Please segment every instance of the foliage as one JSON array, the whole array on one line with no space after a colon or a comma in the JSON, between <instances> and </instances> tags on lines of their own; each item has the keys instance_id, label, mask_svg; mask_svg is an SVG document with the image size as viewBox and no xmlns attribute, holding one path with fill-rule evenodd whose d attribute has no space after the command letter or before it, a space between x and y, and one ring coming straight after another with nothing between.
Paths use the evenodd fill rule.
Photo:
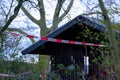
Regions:
<instances>
[{"instance_id":1,"label":"foliage","mask_svg":"<svg viewBox=\"0 0 120 80\"><path fill-rule=\"evenodd\" d=\"M9 77L0 76L0 79L7 80L12 80L10 79L15 80L17 79L22 80L34 80L36 77L36 80L40 80L40 75L41 73L39 69L38 70L38 65L34 63L34 61L33 57L32 59L31 57L31 62L33 62L33 63L31 63L25 62L24 57L20 55L21 48L19 46L20 41L19 43L20 39L21 41L21 37L12 36L9 34L4 33L4 35L1 35L0 40L1 45L0 49L1 47L0 51L1 49L0 54L0 73L2 74L6 74L13 75L15 76L7 76Z\"/></svg>"},{"instance_id":2,"label":"foliage","mask_svg":"<svg viewBox=\"0 0 120 80\"><path fill-rule=\"evenodd\" d=\"M116 38L114 32L112 28L112 25L109 17L108 14L107 10L104 4L103 0L98 0L100 8L102 12L102 16L105 22L106 27L108 31L109 40L110 42L110 47L113 49L110 49L111 53L111 55L110 55L112 58L112 60L114 64L113 64L115 68L116 69L118 70L116 72L119 80L120 77L118 76L120 75L120 71L118 66L120 65L119 60L119 49L117 45ZM115 53L115 54L114 55L114 53Z\"/></svg>"},{"instance_id":3,"label":"foliage","mask_svg":"<svg viewBox=\"0 0 120 80\"><path fill-rule=\"evenodd\" d=\"M58 70L53 71L48 74L47 76L47 80L53 79L57 80L61 80L61 75L59 73L61 70L63 74L64 73L66 74L64 75L69 75L70 76L74 74L74 71L77 71L77 75L76 73L77 79L83 79L84 80L83 72L82 71L80 67L81 66L79 66L76 64L72 64L66 67L62 64L57 64Z\"/></svg>"},{"instance_id":4,"label":"foliage","mask_svg":"<svg viewBox=\"0 0 120 80\"><path fill-rule=\"evenodd\" d=\"M81 40L87 42L97 43L102 44L107 46L105 47L95 47L91 46L87 47L89 46L85 47L88 49L86 50L89 55L93 56L92 63L90 64L95 64L95 65L100 67L98 67L101 71L100 75L101 74L103 74L102 71L103 70L101 69L106 70L106 74L109 74L106 76L106 78L107 76L108 78L105 79L109 79L109 78L109 75L110 76L112 75L116 77L115 73L111 74L108 73L110 73L112 69L109 69L110 66L111 68L114 64L112 60L112 57L110 56L111 54L109 45L108 36L106 36L106 33L95 30L93 29L95 28L91 28L88 26L82 24L80 25L85 28L81 28L83 29L79 34L77 38L76 36L76 39ZM100 77L104 77L104 80L105 78L103 75Z\"/></svg>"},{"instance_id":5,"label":"foliage","mask_svg":"<svg viewBox=\"0 0 120 80\"><path fill-rule=\"evenodd\" d=\"M89 2L85 4L90 4L89 6L94 4L94 6L92 7L90 7L86 10L89 12L84 15L91 16L95 16L92 18L96 18L95 17L99 20L100 20L100 22L104 24L108 27L109 27L109 30L107 31L110 31L110 26L113 31L114 31L114 30L118 32L118 34L120 30L119 21L119 15L118 17L119 13L119 9L120 10L118 6L119 5L117 1L114 0L114 1L111 0L107 2L108 1L100 0L97 1L103 1L104 3L105 9L101 12L99 8L100 6L98 5L102 3L96 3L93 1L95 3L92 3L92 1L87 1ZM109 64L109 66L114 64L116 68L119 64L119 56L116 54L119 54L119 49L118 51L116 47L119 45L119 40L118 38L116 42L112 42L112 44L108 45L109 50L104 51L104 55L108 54L108 56L107 56L104 58L102 66L107 67ZM108 36L112 38L110 40L108 37L109 41L113 41L114 37L112 36L112 32L110 32L107 34L111 36ZM115 45L115 44L117 45L113 47L115 48L110 48L110 45ZM117 73L119 74L118 72L120 68L118 66ZM107 14L107 16L104 14L105 12L105 10L108 15ZM113 54L111 56L110 54L109 56L109 52ZM115 49L116 49L115 52L111 52ZM109 17L109 21L107 17L108 16ZM88 5L85 6L88 7ZM98 59L94 60L97 61L97 60ZM101 42L104 43L106 42ZM117 65L116 63L117 61ZM114 59L116 60L113 60Z\"/></svg>"},{"instance_id":6,"label":"foliage","mask_svg":"<svg viewBox=\"0 0 120 80\"><path fill-rule=\"evenodd\" d=\"M7 79L12 79L12 78L16 80L17 79L24 80L28 79L26 80L34 80L36 77L36 80L40 80L40 76L41 72L39 70L37 66L37 64L28 63L18 60L20 59L16 60L9 61L2 59L0 59L0 72L4 74L5 72L5 74L9 74L12 75L10 74L15 75L13 77L7 76L9 77L1 77L0 79L2 79L2 78L6 80Z\"/></svg>"}]
</instances>

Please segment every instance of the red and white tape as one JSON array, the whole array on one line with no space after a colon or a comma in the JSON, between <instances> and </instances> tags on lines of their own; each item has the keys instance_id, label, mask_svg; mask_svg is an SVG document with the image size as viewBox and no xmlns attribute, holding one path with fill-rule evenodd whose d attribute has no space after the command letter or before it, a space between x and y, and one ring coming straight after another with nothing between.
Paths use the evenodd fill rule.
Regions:
<instances>
[{"instance_id":1,"label":"red and white tape","mask_svg":"<svg viewBox=\"0 0 120 80\"><path fill-rule=\"evenodd\" d=\"M11 35L14 36L24 36L30 39L38 38L39 37L27 34L20 34L13 32L11 32Z\"/></svg>"},{"instance_id":2,"label":"red and white tape","mask_svg":"<svg viewBox=\"0 0 120 80\"><path fill-rule=\"evenodd\" d=\"M78 45L82 45L86 46L84 45L91 46L96 46L101 47L105 47L105 45L95 44L93 43L81 42L70 40L66 40L53 38L43 37L41 37L41 40L53 42L62 43L71 44Z\"/></svg>"},{"instance_id":3,"label":"red and white tape","mask_svg":"<svg viewBox=\"0 0 120 80\"><path fill-rule=\"evenodd\" d=\"M106 46L104 45L93 43L81 42L70 40L66 40L62 39L50 38L42 36L40 40L48 41L52 42L61 43L71 44L78 45L91 46L104 47ZM22 35L14 32L11 32L11 35L14 36L24 36L31 39L37 38L39 37L27 34Z\"/></svg>"}]
</instances>

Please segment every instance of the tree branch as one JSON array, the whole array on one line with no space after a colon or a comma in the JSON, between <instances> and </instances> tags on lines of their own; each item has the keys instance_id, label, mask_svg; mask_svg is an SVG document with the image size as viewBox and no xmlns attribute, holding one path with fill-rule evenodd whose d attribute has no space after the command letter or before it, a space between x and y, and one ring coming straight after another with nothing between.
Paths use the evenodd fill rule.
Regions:
<instances>
[{"instance_id":1,"label":"tree branch","mask_svg":"<svg viewBox=\"0 0 120 80\"><path fill-rule=\"evenodd\" d=\"M2 26L2 28L0 30L0 34L2 34L2 32L3 32L7 29L10 24L16 17L17 16L21 6L23 2L23 0L19 0L18 4L15 8L14 10L14 14L11 16L10 17L8 20L8 22L7 20L4 26Z\"/></svg>"},{"instance_id":2,"label":"tree branch","mask_svg":"<svg viewBox=\"0 0 120 80\"><path fill-rule=\"evenodd\" d=\"M43 28L47 29L46 22L45 12L43 0L38 0L38 4L40 15L41 19L40 17L39 24L40 24L39 27L41 24L41 28L45 29Z\"/></svg>"},{"instance_id":3,"label":"tree branch","mask_svg":"<svg viewBox=\"0 0 120 80\"><path fill-rule=\"evenodd\" d=\"M38 0L38 5L40 14L41 19L40 19L42 22L41 18L42 19L45 19L45 13L43 0Z\"/></svg>"},{"instance_id":4,"label":"tree branch","mask_svg":"<svg viewBox=\"0 0 120 80\"><path fill-rule=\"evenodd\" d=\"M51 28L49 29L53 30L57 28L58 27L59 19L60 9L61 11L62 6L65 1L66 0L58 0L55 10L53 18L53 24Z\"/></svg>"},{"instance_id":5,"label":"tree branch","mask_svg":"<svg viewBox=\"0 0 120 80\"><path fill-rule=\"evenodd\" d=\"M39 23L37 19L36 19L25 9L23 5L21 7L22 10L29 19L33 22L37 24Z\"/></svg>"},{"instance_id":6,"label":"tree branch","mask_svg":"<svg viewBox=\"0 0 120 80\"><path fill-rule=\"evenodd\" d=\"M63 11L65 11L59 18L59 22L61 22L63 18L67 15L71 8L73 4L74 0L71 0L66 10Z\"/></svg>"},{"instance_id":7,"label":"tree branch","mask_svg":"<svg viewBox=\"0 0 120 80\"><path fill-rule=\"evenodd\" d=\"M81 15L87 15L85 16L96 14L102 14L102 13L98 11L99 12L94 12L84 13Z\"/></svg>"},{"instance_id":8,"label":"tree branch","mask_svg":"<svg viewBox=\"0 0 120 80\"><path fill-rule=\"evenodd\" d=\"M39 13L40 13L40 19L38 20L34 18L24 7L24 6L21 6L22 11L25 13L25 14L32 22L36 23L41 28L41 30L46 31L47 30L47 26L46 26L45 10L44 10L44 4L43 4L43 0L37 0L38 1L38 8L36 6L37 10L39 10ZM45 33L45 32L42 32ZM38 9L38 8L40 8Z\"/></svg>"},{"instance_id":9,"label":"tree branch","mask_svg":"<svg viewBox=\"0 0 120 80\"><path fill-rule=\"evenodd\" d=\"M11 11L13 3L14 0L12 0L11 5L10 3L10 8L7 14L6 13L6 17L5 21L9 20L8 19L8 17Z\"/></svg>"}]
</instances>

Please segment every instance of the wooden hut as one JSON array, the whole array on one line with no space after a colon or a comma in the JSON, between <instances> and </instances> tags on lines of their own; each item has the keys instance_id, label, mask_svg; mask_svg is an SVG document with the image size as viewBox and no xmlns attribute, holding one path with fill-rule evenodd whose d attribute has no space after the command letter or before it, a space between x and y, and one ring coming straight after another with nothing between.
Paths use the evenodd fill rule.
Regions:
<instances>
[{"instance_id":1,"label":"wooden hut","mask_svg":"<svg viewBox=\"0 0 120 80\"><path fill-rule=\"evenodd\" d=\"M51 71L53 71L58 70L58 69L57 65L62 64L67 68L69 65L76 64L80 67L81 71L82 72L84 73L84 77L89 80L95 80L93 79L101 80L97 78L101 75L97 72L99 72L98 65L94 62L92 61L96 58L95 57L101 56L100 52L95 49L92 51L98 53L94 55L89 51L91 51L91 47L86 45L75 45L53 42L48 41L40 40L23 51L22 52L23 55L28 54L33 54L46 55L50 55L51 57ZM78 16L64 25L57 29L52 32L45 37L50 38L56 38L58 39L83 42L83 41L92 43L96 43L99 44L100 42L106 40L102 38L106 37L103 35L98 37L98 40L94 39L95 38L94 34L96 34L96 33L100 35L100 34L105 32L105 26L101 24L90 18L88 18L80 15ZM64 71L61 70L56 73L57 74L59 74L61 78L61 80L82 80L83 76L81 75L78 76L78 74L77 70L74 70L72 74L68 74ZM83 64L85 64L84 61L85 61L84 57L89 57L89 65L86 66ZM87 37L83 34L81 33L87 28L90 32L90 36L88 32ZM116 33L119 38L120 36L120 34ZM85 67L87 71L85 73ZM95 47L93 48L97 48L99 47ZM99 63L101 63L100 60ZM88 60L87 58L86 60ZM86 75L88 76L85 76Z\"/></svg>"}]
</instances>

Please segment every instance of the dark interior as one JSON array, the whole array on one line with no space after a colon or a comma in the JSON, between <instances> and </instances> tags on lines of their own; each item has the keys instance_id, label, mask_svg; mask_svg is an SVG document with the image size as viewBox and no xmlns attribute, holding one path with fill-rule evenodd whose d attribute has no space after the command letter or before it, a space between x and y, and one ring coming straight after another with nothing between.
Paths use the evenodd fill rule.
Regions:
<instances>
[{"instance_id":1,"label":"dark interior","mask_svg":"<svg viewBox=\"0 0 120 80\"><path fill-rule=\"evenodd\" d=\"M90 67L89 72L89 76L90 78L92 74L97 73L95 72L99 69L96 67L98 67L93 61L92 63L93 59L94 59L98 57L99 56L100 56L99 52L97 53L97 50L96 53L98 54L95 54L94 55L90 53L90 48L91 50L90 46L76 45L67 44L61 43L47 42L43 47L42 52L43 50L45 51L47 55L51 55L51 70L54 71L58 69L57 66L58 64L62 64L66 67L72 64L78 64L81 69L84 70L84 56L89 56L89 65L90 63L89 69ZM55 37L55 38L69 40L80 41L82 42L85 37L79 33L81 32L85 29L86 25L82 26L81 26L77 24L76 25L72 25L74 26L70 28L60 34ZM66 75L66 73L62 72L64 73L59 72L57 73L61 75L61 77L63 77L63 80L72 80L70 79L71 77L73 79L73 77L75 77L75 76L69 77L71 76L68 77L67 75L67 77L63 75ZM100 41L91 40L87 37L85 40L87 41L85 42L95 43L99 43L102 39L101 38L103 38L103 36L102 36L100 37L99 36L100 40ZM91 27L88 27L93 34L96 32L99 34L101 32ZM80 37L78 40L77 37L80 36ZM75 79L73 80L78 79L76 78L78 77L74 78ZM92 68L95 67L94 69ZM73 74L74 75L77 73ZM97 48L96 46L95 48Z\"/></svg>"}]
</instances>

